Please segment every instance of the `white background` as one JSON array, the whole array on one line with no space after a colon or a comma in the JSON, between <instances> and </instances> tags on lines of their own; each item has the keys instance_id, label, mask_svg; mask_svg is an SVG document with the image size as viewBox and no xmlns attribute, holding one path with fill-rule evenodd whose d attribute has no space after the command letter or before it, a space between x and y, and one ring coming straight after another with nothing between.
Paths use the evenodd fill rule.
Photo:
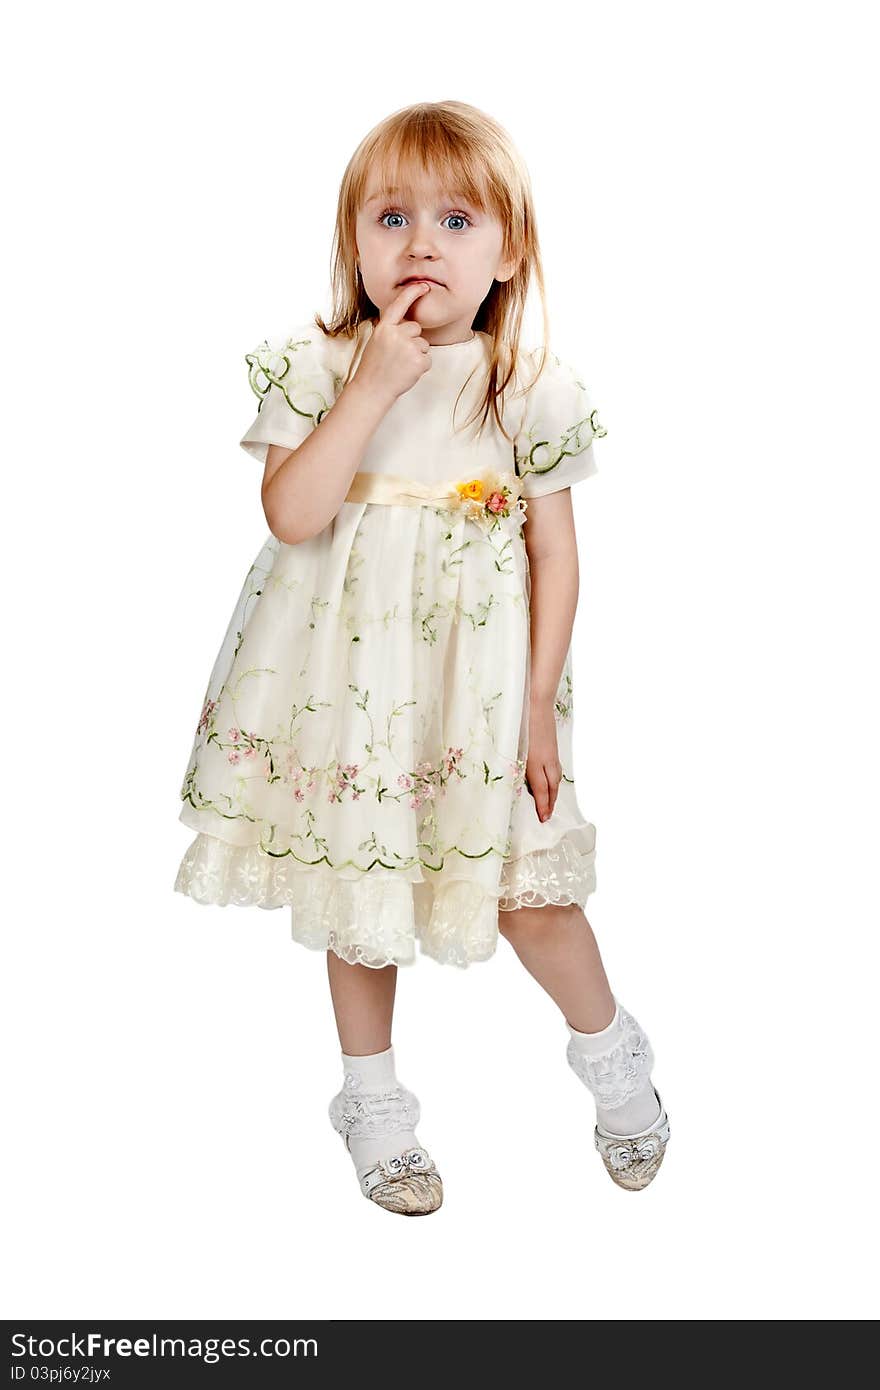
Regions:
<instances>
[{"instance_id":1,"label":"white background","mask_svg":"<svg viewBox=\"0 0 880 1390\"><path fill-rule=\"evenodd\" d=\"M7 168L5 327L5 977L4 1316L562 1319L843 1319L875 1316L878 855L877 509L878 479L875 65L866 4L600 5L301 7L264 0L258 7L49 5L12 21L4 96ZM422 1100L421 1134L445 1176L445 1206L429 1220L401 1221L364 1200L325 1108L342 1079L323 956L291 943L288 911L205 907L171 890L190 832L178 822L178 795L210 668L245 572L266 535L256 467L237 446L255 411L243 356L263 338L328 309L330 244L339 180L356 143L384 115L412 101L471 101L507 126L532 171L556 352L581 369L609 435L596 446L599 475L575 489L582 588L575 628L575 750L579 802L597 827L597 890L587 907L616 994L649 1031L673 1136L659 1178L640 1195L616 1189L592 1146L592 1098L566 1065L563 1020L502 939L494 959L461 972L424 958L400 973L394 1041L399 1076Z\"/></svg>"}]
</instances>

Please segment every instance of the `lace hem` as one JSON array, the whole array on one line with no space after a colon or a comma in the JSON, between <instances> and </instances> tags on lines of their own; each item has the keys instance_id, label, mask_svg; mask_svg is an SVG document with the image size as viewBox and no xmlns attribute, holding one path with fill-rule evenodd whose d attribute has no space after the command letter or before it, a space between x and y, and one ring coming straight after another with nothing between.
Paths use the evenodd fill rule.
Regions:
<instances>
[{"instance_id":1,"label":"lace hem","mask_svg":"<svg viewBox=\"0 0 880 1390\"><path fill-rule=\"evenodd\" d=\"M527 906L565 905L576 903L583 908L589 895L596 887L595 864L595 832L590 825L586 838L583 831L573 831L551 848L532 852L506 862L502 870L499 910L508 911ZM583 840L590 848L580 849L578 842Z\"/></svg>"},{"instance_id":2,"label":"lace hem","mask_svg":"<svg viewBox=\"0 0 880 1390\"><path fill-rule=\"evenodd\" d=\"M375 968L414 964L416 942L421 953L441 963L462 967L491 958L498 946L498 910L511 911L517 907L578 902L582 907L595 885L594 848L582 852L575 841L584 833L574 831L551 849L533 852L503 864L499 898L472 879L415 882L399 877L365 875L346 880L325 867L298 868L291 858L268 855L257 846L236 846L199 831L181 861L173 888L203 904L292 908L292 940L313 950L330 950L347 962Z\"/></svg>"}]
</instances>

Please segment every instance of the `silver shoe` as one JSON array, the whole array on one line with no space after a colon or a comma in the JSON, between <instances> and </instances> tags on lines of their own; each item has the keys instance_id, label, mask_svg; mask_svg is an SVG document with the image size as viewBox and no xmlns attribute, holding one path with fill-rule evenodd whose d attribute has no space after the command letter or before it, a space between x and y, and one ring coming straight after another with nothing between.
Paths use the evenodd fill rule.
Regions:
<instances>
[{"instance_id":1,"label":"silver shoe","mask_svg":"<svg viewBox=\"0 0 880 1390\"><path fill-rule=\"evenodd\" d=\"M356 1170L362 1192L370 1200L390 1211L408 1215L430 1214L441 1206L443 1198L442 1180L433 1160L425 1147L415 1146ZM415 1094L399 1084L381 1089L363 1090L360 1078L346 1071L342 1090L330 1101L329 1115L332 1126L342 1137L350 1154L350 1137L379 1137L403 1131L414 1131L420 1117L420 1104Z\"/></svg>"},{"instance_id":2,"label":"silver shoe","mask_svg":"<svg viewBox=\"0 0 880 1390\"><path fill-rule=\"evenodd\" d=\"M669 1120L656 1087L654 1093L660 1106L660 1114L657 1120L645 1130L629 1136L614 1135L597 1124L594 1133L595 1145L612 1180L619 1186L627 1190L639 1190L647 1186L656 1175L663 1161L670 1134Z\"/></svg>"},{"instance_id":3,"label":"silver shoe","mask_svg":"<svg viewBox=\"0 0 880 1390\"><path fill-rule=\"evenodd\" d=\"M365 1195L386 1209L408 1215L428 1214L442 1205L443 1191L440 1176L427 1150L422 1147L415 1147L388 1158L380 1160L364 1172L359 1173L361 1188Z\"/></svg>"}]
</instances>

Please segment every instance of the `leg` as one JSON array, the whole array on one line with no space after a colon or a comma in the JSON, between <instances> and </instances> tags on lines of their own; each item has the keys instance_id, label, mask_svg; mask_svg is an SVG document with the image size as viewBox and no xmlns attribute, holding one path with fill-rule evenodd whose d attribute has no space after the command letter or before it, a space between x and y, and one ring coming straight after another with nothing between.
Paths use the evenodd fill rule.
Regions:
<instances>
[{"instance_id":1,"label":"leg","mask_svg":"<svg viewBox=\"0 0 880 1390\"><path fill-rule=\"evenodd\" d=\"M331 993L340 1045L344 1054L367 1055L385 1051L391 1046L391 1033L398 969L395 964L378 969L344 961L331 950L327 950L327 965Z\"/></svg>"},{"instance_id":2,"label":"leg","mask_svg":"<svg viewBox=\"0 0 880 1390\"><path fill-rule=\"evenodd\" d=\"M568 1025L582 1032L594 1032L604 1029L611 1021L615 1012L615 999L609 986L594 934L581 907L575 904L564 906L525 907L499 913L499 930L508 940L525 967L558 1005Z\"/></svg>"},{"instance_id":3,"label":"leg","mask_svg":"<svg viewBox=\"0 0 880 1390\"><path fill-rule=\"evenodd\" d=\"M636 1020L620 1007L609 985L593 932L580 906L548 906L499 911L499 930L510 942L525 967L556 1002L572 1035L567 1052L569 1063L595 1096L598 1123L607 1134L635 1135L662 1118L662 1107L650 1076L654 1055ZM652 1150L651 1176L659 1164ZM638 1183L649 1179L640 1171Z\"/></svg>"}]
</instances>

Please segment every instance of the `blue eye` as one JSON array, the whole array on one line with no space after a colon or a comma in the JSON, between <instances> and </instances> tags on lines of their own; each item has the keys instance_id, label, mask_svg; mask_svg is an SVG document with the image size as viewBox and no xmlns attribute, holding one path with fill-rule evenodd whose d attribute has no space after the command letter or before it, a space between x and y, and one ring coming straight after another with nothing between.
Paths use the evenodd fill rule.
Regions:
<instances>
[{"instance_id":1,"label":"blue eye","mask_svg":"<svg viewBox=\"0 0 880 1390\"><path fill-rule=\"evenodd\" d=\"M384 220L388 217L396 217L400 218L405 216L398 209L392 208L388 208L382 212L377 220L380 224L387 225ZM455 211L445 215L449 218L455 219L466 224L471 227L473 224L469 216L463 212ZM451 230L460 230L456 227Z\"/></svg>"}]
</instances>

